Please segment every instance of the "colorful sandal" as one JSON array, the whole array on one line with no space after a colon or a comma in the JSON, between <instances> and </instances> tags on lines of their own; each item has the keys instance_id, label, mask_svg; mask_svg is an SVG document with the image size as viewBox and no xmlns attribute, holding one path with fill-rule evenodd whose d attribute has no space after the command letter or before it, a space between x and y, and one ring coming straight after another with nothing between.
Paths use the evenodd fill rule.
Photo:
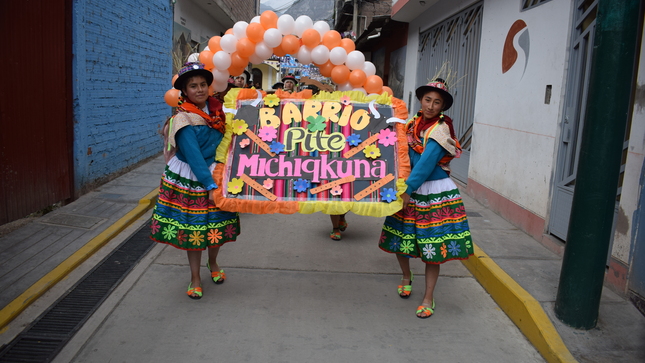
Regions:
<instances>
[{"instance_id":1,"label":"colorful sandal","mask_svg":"<svg viewBox=\"0 0 645 363\"><path fill-rule=\"evenodd\" d=\"M216 284L222 284L224 283L226 279L226 275L223 269L221 269L218 271L213 272L210 267L210 263L208 260L207 264L207 268L211 271L211 275L212 281Z\"/></svg>"},{"instance_id":2,"label":"colorful sandal","mask_svg":"<svg viewBox=\"0 0 645 363\"><path fill-rule=\"evenodd\" d=\"M337 241L341 240L342 237L340 232L332 231L330 234L330 238Z\"/></svg>"},{"instance_id":3,"label":"colorful sandal","mask_svg":"<svg viewBox=\"0 0 645 363\"><path fill-rule=\"evenodd\" d=\"M410 285L399 285L398 288L398 293L400 297L406 299L410 297L412 289L413 274L411 271ZM403 280L403 277L400 279Z\"/></svg>"},{"instance_id":4,"label":"colorful sandal","mask_svg":"<svg viewBox=\"0 0 645 363\"><path fill-rule=\"evenodd\" d=\"M418 318L425 319L431 317L434 313L435 303L433 298L432 307L421 305L418 307L416 313ZM425 314L424 316L420 316L419 314Z\"/></svg>"},{"instance_id":5,"label":"colorful sandal","mask_svg":"<svg viewBox=\"0 0 645 363\"><path fill-rule=\"evenodd\" d=\"M201 286L199 287L192 288L192 282L191 282L188 287L187 294L191 299L201 299L201 298L203 295L202 287ZM195 295L197 296L192 296Z\"/></svg>"},{"instance_id":6,"label":"colorful sandal","mask_svg":"<svg viewBox=\"0 0 645 363\"><path fill-rule=\"evenodd\" d=\"M345 231L348 225L346 221L345 220L341 220L339 223L339 229L341 232Z\"/></svg>"}]
</instances>

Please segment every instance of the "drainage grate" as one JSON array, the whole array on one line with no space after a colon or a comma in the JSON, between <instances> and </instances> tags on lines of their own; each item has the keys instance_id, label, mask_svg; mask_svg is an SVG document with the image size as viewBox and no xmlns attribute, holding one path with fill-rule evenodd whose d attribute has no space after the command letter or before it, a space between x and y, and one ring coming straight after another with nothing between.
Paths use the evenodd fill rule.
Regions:
<instances>
[{"instance_id":1,"label":"drainage grate","mask_svg":"<svg viewBox=\"0 0 645 363\"><path fill-rule=\"evenodd\" d=\"M0 362L50 362L73 336L143 256L153 247L154 243L149 237L150 225L146 224L122 244L118 248L105 258L47 310L42 314L26 329L0 351Z\"/></svg>"}]
</instances>

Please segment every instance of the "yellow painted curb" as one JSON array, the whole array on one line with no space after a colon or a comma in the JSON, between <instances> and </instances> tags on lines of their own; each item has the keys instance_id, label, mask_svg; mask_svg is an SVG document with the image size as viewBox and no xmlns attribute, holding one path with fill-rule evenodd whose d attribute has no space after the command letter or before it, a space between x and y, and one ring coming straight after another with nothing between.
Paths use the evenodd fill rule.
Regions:
<instances>
[{"instance_id":1,"label":"yellow painted curb","mask_svg":"<svg viewBox=\"0 0 645 363\"><path fill-rule=\"evenodd\" d=\"M475 244L475 254L468 259L461 261L493 298L496 302L548 362L577 362L565 345L557 331L537 300L535 299L494 262L494 261Z\"/></svg>"},{"instance_id":2,"label":"yellow painted curb","mask_svg":"<svg viewBox=\"0 0 645 363\"><path fill-rule=\"evenodd\" d=\"M31 286L27 290L12 301L0 311L0 332L5 327L32 303L86 260L148 210L153 207L158 193L158 187L141 199L136 207L90 241Z\"/></svg>"}]
</instances>

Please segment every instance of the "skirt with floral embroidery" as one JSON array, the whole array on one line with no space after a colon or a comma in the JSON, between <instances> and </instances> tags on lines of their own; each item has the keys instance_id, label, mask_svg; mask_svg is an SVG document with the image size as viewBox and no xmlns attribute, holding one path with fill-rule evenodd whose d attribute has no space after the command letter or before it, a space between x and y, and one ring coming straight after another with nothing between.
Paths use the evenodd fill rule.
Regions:
<instances>
[{"instance_id":1,"label":"skirt with floral embroidery","mask_svg":"<svg viewBox=\"0 0 645 363\"><path fill-rule=\"evenodd\" d=\"M228 242L235 241L240 232L239 213L222 211L215 206L208 198L208 192L198 180L187 163L181 161L175 156L167 163L161 182L158 199L152 217L151 238L157 242L169 244L184 250L204 250L208 247L218 247ZM211 173L215 166L214 162L210 167Z\"/></svg>"},{"instance_id":2,"label":"skirt with floral embroidery","mask_svg":"<svg viewBox=\"0 0 645 363\"><path fill-rule=\"evenodd\" d=\"M426 181L411 195L408 207L387 218L384 223L379 243L379 247L386 252L395 253L411 257L420 257L424 263L440 264L450 260L461 259L466 259L474 253L472 241L465 210L459 191L453 181L449 178L438 180Z\"/></svg>"}]
</instances>

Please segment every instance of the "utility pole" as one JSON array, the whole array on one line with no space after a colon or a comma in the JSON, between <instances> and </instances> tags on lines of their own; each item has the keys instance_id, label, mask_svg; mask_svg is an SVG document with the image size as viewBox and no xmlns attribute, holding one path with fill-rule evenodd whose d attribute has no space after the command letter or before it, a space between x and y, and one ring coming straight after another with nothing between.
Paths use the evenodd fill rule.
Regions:
<instances>
[{"instance_id":1,"label":"utility pole","mask_svg":"<svg viewBox=\"0 0 645 363\"><path fill-rule=\"evenodd\" d=\"M358 0L353 0L353 16L352 31L355 37L358 38L357 30L358 10Z\"/></svg>"},{"instance_id":2,"label":"utility pole","mask_svg":"<svg viewBox=\"0 0 645 363\"><path fill-rule=\"evenodd\" d=\"M570 221L555 307L555 315L564 323L578 329L590 329L596 326L612 229L617 189L625 131L629 118L642 13L639 0L599 0L597 13L586 114L583 132Z\"/></svg>"}]
</instances>

